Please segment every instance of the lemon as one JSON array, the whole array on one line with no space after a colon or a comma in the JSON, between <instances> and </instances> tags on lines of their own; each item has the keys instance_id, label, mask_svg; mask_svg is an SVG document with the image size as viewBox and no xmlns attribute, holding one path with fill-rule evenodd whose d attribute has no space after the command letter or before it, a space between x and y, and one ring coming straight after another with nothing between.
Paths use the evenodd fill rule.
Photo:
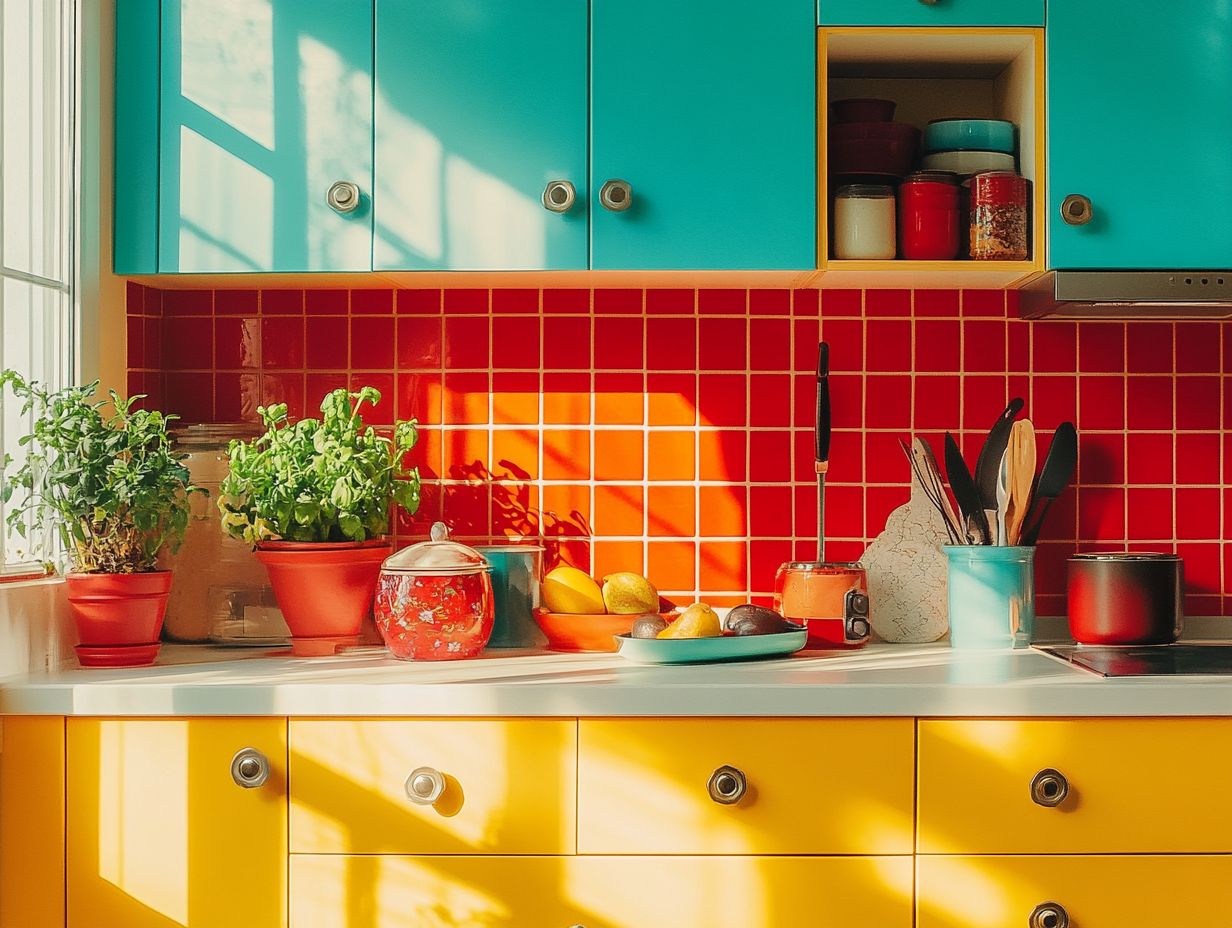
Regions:
<instances>
[{"instance_id":1,"label":"lemon","mask_svg":"<svg viewBox=\"0 0 1232 928\"><path fill-rule=\"evenodd\" d=\"M577 568L569 566L560 566L549 572L542 583L543 600L549 611L556 613L571 614L600 614L606 612L601 588L589 575Z\"/></svg>"},{"instance_id":2,"label":"lemon","mask_svg":"<svg viewBox=\"0 0 1232 928\"><path fill-rule=\"evenodd\" d=\"M661 639L675 639L717 637L722 635L721 623L717 614L708 604L696 603L687 608L674 622L656 636Z\"/></svg>"},{"instance_id":3,"label":"lemon","mask_svg":"<svg viewBox=\"0 0 1232 928\"><path fill-rule=\"evenodd\" d=\"M659 595L655 587L646 578L631 572L621 572L606 576L603 581L602 594L607 612L611 614L635 614L658 612Z\"/></svg>"}]
</instances>

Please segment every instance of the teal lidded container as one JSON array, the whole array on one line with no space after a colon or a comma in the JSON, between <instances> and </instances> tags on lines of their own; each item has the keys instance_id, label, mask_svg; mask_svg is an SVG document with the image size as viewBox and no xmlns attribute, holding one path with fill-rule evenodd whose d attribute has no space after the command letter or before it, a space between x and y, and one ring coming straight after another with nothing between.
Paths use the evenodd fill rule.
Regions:
<instances>
[{"instance_id":1,"label":"teal lidded container","mask_svg":"<svg viewBox=\"0 0 1232 928\"><path fill-rule=\"evenodd\" d=\"M475 545L475 549L485 556L491 565L491 575L495 604L495 623L487 648L543 648L548 641L534 621L532 612L539 604L544 547L532 545L507 544L503 545Z\"/></svg>"}]
</instances>

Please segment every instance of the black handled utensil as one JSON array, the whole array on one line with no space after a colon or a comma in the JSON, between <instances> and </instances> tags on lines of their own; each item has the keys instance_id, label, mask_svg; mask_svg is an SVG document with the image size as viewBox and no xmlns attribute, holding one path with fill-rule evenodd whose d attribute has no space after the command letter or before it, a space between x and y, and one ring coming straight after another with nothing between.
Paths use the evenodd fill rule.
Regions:
<instances>
[{"instance_id":1,"label":"black handled utensil","mask_svg":"<svg viewBox=\"0 0 1232 928\"><path fill-rule=\"evenodd\" d=\"M1025 405L1022 398L1014 398L1007 406L990 431L978 457L973 477L984 510L997 510L997 485L1001 463L1007 448L1014 420Z\"/></svg>"},{"instance_id":2,"label":"black handled utensil","mask_svg":"<svg viewBox=\"0 0 1232 928\"><path fill-rule=\"evenodd\" d=\"M830 453L831 437L831 406L828 380L829 372L829 345L824 341L819 343L817 370L816 422L815 433L815 467L818 485L818 546L817 561L825 562L824 489Z\"/></svg>"},{"instance_id":3,"label":"black handled utensil","mask_svg":"<svg viewBox=\"0 0 1232 928\"><path fill-rule=\"evenodd\" d=\"M989 534L989 526L980 495L956 441L951 433L946 432L944 454L947 477L961 513L963 526L968 536L968 541L973 544L988 544Z\"/></svg>"},{"instance_id":4,"label":"black handled utensil","mask_svg":"<svg viewBox=\"0 0 1232 928\"><path fill-rule=\"evenodd\" d=\"M1039 476L1038 482L1029 505L1019 543L1024 546L1036 545L1045 518L1053 502L1067 487L1075 473L1077 458L1077 438L1074 423L1066 421L1060 424L1055 432Z\"/></svg>"}]
</instances>

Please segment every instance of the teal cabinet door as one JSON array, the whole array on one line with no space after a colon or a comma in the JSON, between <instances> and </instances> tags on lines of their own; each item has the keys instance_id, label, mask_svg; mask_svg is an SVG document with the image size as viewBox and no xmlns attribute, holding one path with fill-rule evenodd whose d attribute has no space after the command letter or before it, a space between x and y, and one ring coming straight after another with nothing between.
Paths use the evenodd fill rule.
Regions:
<instances>
[{"instance_id":1,"label":"teal cabinet door","mask_svg":"<svg viewBox=\"0 0 1232 928\"><path fill-rule=\"evenodd\" d=\"M468 0L376 0L375 209L374 267L386 270L493 270L586 269L588 260L587 177L587 3L583 0L503 0L494 4ZM553 181L558 183L553 212L544 206L545 190ZM571 204L565 183L575 192Z\"/></svg>"},{"instance_id":2,"label":"teal cabinet door","mask_svg":"<svg viewBox=\"0 0 1232 928\"><path fill-rule=\"evenodd\" d=\"M1175 0L1148 15L1110 15L1107 0L1058 0L1050 5L1048 35L1049 265L1058 269L1171 269L1232 267L1232 225L1225 216L1232 201L1232 4L1225 0ZM1084 225L1068 225L1061 216L1061 202L1071 193L1087 197L1092 203L1091 221Z\"/></svg>"},{"instance_id":3,"label":"teal cabinet door","mask_svg":"<svg viewBox=\"0 0 1232 928\"><path fill-rule=\"evenodd\" d=\"M816 263L816 32L813 0L777 0L771 3L725 0L699 4L690 0L593 0L591 30L591 262L594 269L812 269ZM630 195L608 209L598 201L605 182L625 181Z\"/></svg>"},{"instance_id":4,"label":"teal cabinet door","mask_svg":"<svg viewBox=\"0 0 1232 928\"><path fill-rule=\"evenodd\" d=\"M163 0L161 10L159 206L159 270L163 272L264 272L363 271L371 268L372 214L372 12L370 3L326 0ZM327 193L338 182L357 186L359 198L327 203Z\"/></svg>"},{"instance_id":5,"label":"teal cabinet door","mask_svg":"<svg viewBox=\"0 0 1232 928\"><path fill-rule=\"evenodd\" d=\"M819 0L819 22L824 25L850 26L928 26L951 27L974 26L1018 26L1041 27L1045 22L1045 0L937 0L930 2L923 0ZM1055 4L1064 4L1068 0L1055 0Z\"/></svg>"}]
</instances>

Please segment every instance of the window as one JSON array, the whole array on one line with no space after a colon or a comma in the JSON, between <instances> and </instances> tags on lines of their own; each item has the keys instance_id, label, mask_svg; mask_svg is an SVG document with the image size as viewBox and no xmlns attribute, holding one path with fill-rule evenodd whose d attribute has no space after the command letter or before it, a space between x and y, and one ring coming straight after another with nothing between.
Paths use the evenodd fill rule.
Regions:
<instances>
[{"instance_id":1,"label":"window","mask_svg":"<svg viewBox=\"0 0 1232 928\"><path fill-rule=\"evenodd\" d=\"M0 0L0 365L55 387L63 385L70 374L74 297L74 238L73 234L75 6L74 0ZM18 457L18 439L32 424L11 395L0 399L0 439L4 453ZM6 528L0 534L0 576L28 573L35 564L27 543Z\"/></svg>"}]
</instances>

